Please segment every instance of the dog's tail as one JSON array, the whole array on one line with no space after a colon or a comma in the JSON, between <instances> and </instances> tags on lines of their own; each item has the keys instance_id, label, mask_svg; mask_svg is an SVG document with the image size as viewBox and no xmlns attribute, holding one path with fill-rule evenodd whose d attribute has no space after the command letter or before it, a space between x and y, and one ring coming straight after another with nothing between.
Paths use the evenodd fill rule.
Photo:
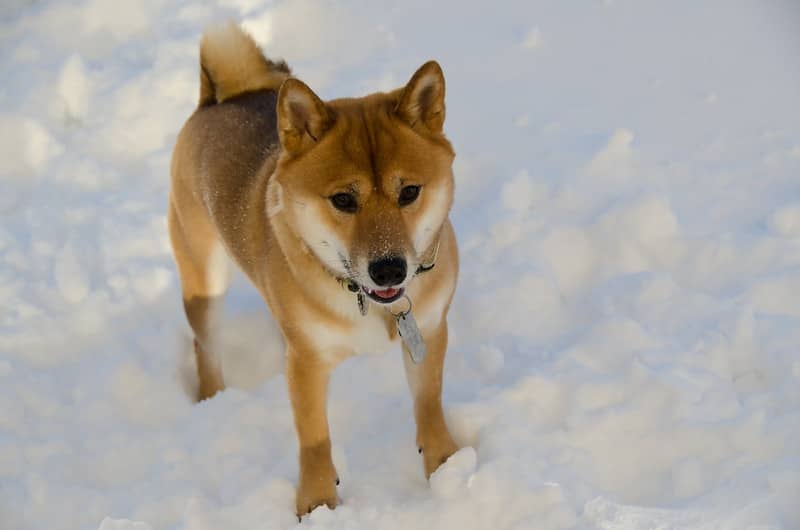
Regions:
<instances>
[{"instance_id":1,"label":"dog's tail","mask_svg":"<svg viewBox=\"0 0 800 530\"><path fill-rule=\"evenodd\" d=\"M199 107L219 103L243 93L261 90L277 90L285 79L291 75L290 69L284 61L272 61L266 57L250 35L237 25L231 22L205 32L200 42L200 92Z\"/></svg>"}]
</instances>

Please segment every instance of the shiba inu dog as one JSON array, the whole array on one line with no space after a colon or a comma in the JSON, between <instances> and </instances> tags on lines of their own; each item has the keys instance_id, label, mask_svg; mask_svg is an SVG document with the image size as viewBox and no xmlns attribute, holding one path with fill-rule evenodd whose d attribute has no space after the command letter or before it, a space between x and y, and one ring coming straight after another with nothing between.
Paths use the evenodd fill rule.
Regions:
<instances>
[{"instance_id":1,"label":"shiba inu dog","mask_svg":"<svg viewBox=\"0 0 800 530\"><path fill-rule=\"evenodd\" d=\"M251 37L234 24L207 32L200 41L200 104L181 130L173 153L168 216L169 232L179 273L185 312L194 335L200 401L225 388L219 353L215 348L214 315L228 286L229 262L235 263L260 291L281 329L286 346L288 385L298 438L300 475L295 502L298 517L321 504L336 507L338 477L332 461L326 406L329 375L338 362L360 352L381 350L402 341L406 374L414 402L417 438L427 477L458 449L445 422L441 402L443 364L447 343L447 314L459 271L456 241L448 216L453 198L453 149L443 133L445 82L440 66L432 61L421 66L405 86L391 92L323 102L306 84L291 76L287 64L266 58Z\"/></svg>"}]
</instances>

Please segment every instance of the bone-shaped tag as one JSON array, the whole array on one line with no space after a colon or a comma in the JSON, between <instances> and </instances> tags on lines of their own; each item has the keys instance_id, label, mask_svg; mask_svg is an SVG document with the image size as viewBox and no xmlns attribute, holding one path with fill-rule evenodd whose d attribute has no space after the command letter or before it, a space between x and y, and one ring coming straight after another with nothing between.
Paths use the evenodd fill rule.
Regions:
<instances>
[{"instance_id":1,"label":"bone-shaped tag","mask_svg":"<svg viewBox=\"0 0 800 530\"><path fill-rule=\"evenodd\" d=\"M399 314L396 317L398 332L403 343L409 351L411 359L415 364L419 364L424 360L426 353L426 347L423 338L411 311Z\"/></svg>"}]
</instances>

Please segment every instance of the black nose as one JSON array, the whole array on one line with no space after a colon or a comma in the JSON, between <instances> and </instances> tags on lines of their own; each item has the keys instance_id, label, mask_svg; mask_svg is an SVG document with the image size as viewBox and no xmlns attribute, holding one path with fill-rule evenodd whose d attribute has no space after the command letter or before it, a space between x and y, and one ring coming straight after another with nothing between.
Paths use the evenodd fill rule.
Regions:
<instances>
[{"instance_id":1,"label":"black nose","mask_svg":"<svg viewBox=\"0 0 800 530\"><path fill-rule=\"evenodd\" d=\"M406 262L403 258L391 257L371 262L368 267L368 271L370 276L375 283L380 286L393 286L402 283L406 277L407 267Z\"/></svg>"}]
</instances>

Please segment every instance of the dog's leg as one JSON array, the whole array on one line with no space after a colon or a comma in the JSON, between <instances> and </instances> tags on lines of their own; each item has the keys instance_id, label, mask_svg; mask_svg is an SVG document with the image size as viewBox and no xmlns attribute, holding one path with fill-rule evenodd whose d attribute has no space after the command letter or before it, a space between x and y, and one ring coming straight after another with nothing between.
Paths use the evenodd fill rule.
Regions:
<instances>
[{"instance_id":1,"label":"dog's leg","mask_svg":"<svg viewBox=\"0 0 800 530\"><path fill-rule=\"evenodd\" d=\"M199 382L197 401L207 399L224 389L224 384L220 358L214 347L214 313L221 309L223 296L227 287L228 271L224 270L228 264L219 253L224 252L213 231L206 220L195 217L190 231L185 229L173 205L170 205L168 217L170 237L178 268L182 290L183 303L188 322L194 333L194 346Z\"/></svg>"},{"instance_id":2,"label":"dog's leg","mask_svg":"<svg viewBox=\"0 0 800 530\"><path fill-rule=\"evenodd\" d=\"M414 410L417 429L417 444L423 456L425 474L427 478L458 449L447 427L442 409L441 398L444 360L447 346L447 324L444 318L439 326L425 335L427 353L422 363L414 364L407 349L403 346L403 355L407 378L414 402Z\"/></svg>"},{"instance_id":3,"label":"dog's leg","mask_svg":"<svg viewBox=\"0 0 800 530\"><path fill-rule=\"evenodd\" d=\"M287 379L299 445L299 458L300 476L296 499L296 514L301 517L323 503L333 509L338 501L336 490L338 479L331 455L331 448L326 409L328 384L331 367L310 355L288 346L287 355Z\"/></svg>"}]
</instances>

